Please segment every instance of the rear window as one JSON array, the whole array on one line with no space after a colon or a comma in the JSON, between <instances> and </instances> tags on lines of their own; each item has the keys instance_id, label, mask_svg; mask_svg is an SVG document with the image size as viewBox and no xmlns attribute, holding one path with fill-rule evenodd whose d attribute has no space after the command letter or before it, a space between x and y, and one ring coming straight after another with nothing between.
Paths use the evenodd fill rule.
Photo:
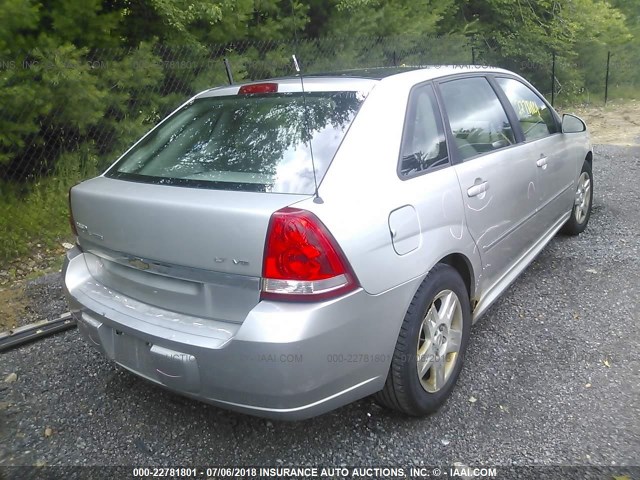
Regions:
<instances>
[{"instance_id":1,"label":"rear window","mask_svg":"<svg viewBox=\"0 0 640 480\"><path fill-rule=\"evenodd\" d=\"M357 92L307 92L304 99L301 93L285 93L201 98L183 107L143 139L106 173L107 177L143 182L217 189L282 193L310 194L314 193L313 166L314 162L318 183L322 180L347 130L364 99L364 94ZM313 152L313 164L310 150L310 143Z\"/></svg>"}]
</instances>

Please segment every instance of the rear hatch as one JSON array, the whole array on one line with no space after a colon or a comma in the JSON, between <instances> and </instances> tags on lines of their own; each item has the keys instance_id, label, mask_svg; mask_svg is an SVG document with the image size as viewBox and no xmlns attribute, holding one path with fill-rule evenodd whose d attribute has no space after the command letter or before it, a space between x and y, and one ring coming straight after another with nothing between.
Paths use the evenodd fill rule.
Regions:
<instances>
[{"instance_id":1,"label":"rear hatch","mask_svg":"<svg viewBox=\"0 0 640 480\"><path fill-rule=\"evenodd\" d=\"M312 91L304 94L294 91L239 95L236 88L232 93L228 90L196 99L184 105L142 139L102 176L75 186L71 192L71 206L79 242L85 253L88 268L95 280L108 289L153 306L202 318L240 322L259 301L264 245L271 216L275 211L313 196L316 181L320 182L363 100L363 95L355 91Z\"/></svg>"}]
</instances>

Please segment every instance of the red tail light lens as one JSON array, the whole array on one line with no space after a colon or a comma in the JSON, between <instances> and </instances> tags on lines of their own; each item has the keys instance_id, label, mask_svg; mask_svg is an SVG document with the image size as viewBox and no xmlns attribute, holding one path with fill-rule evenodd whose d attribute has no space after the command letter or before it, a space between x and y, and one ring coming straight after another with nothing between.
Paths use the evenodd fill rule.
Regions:
<instances>
[{"instance_id":1,"label":"red tail light lens","mask_svg":"<svg viewBox=\"0 0 640 480\"><path fill-rule=\"evenodd\" d=\"M271 218L266 240L263 266L262 299L316 301L342 295L357 288L357 281L347 261L332 235L315 215L305 210L290 208L284 208L274 213Z\"/></svg>"},{"instance_id":2,"label":"red tail light lens","mask_svg":"<svg viewBox=\"0 0 640 480\"><path fill-rule=\"evenodd\" d=\"M238 94L255 94L276 93L278 90L278 83L260 83L256 84L244 85L240 87Z\"/></svg>"},{"instance_id":3,"label":"red tail light lens","mask_svg":"<svg viewBox=\"0 0 640 480\"><path fill-rule=\"evenodd\" d=\"M73 216L71 202L71 191L72 189L70 187L68 194L69 217L69 222L71 229L72 232L75 237L78 237L78 233L74 218Z\"/></svg>"}]
</instances>

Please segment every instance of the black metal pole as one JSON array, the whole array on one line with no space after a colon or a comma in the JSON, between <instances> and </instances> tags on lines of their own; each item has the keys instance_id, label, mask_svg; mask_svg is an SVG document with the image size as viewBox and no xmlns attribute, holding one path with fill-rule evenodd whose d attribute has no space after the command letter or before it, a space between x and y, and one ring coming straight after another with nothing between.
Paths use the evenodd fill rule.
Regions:
<instances>
[{"instance_id":1,"label":"black metal pole","mask_svg":"<svg viewBox=\"0 0 640 480\"><path fill-rule=\"evenodd\" d=\"M396 67L397 67L396 51L394 49L393 54L393 66Z\"/></svg>"},{"instance_id":2,"label":"black metal pole","mask_svg":"<svg viewBox=\"0 0 640 480\"><path fill-rule=\"evenodd\" d=\"M605 87L605 92L604 103L606 106L608 99L608 87L609 81L610 63L611 53L612 52L608 51L607 60L606 72Z\"/></svg>"},{"instance_id":3,"label":"black metal pole","mask_svg":"<svg viewBox=\"0 0 640 480\"><path fill-rule=\"evenodd\" d=\"M230 86L234 84L234 82L231 69L230 64L227 58L225 57L223 60L225 67L226 72Z\"/></svg>"},{"instance_id":4,"label":"black metal pole","mask_svg":"<svg viewBox=\"0 0 640 480\"><path fill-rule=\"evenodd\" d=\"M555 50L552 54L552 65L551 86L551 102L552 106L554 106L555 96L555 75L556 59L556 55Z\"/></svg>"},{"instance_id":5,"label":"black metal pole","mask_svg":"<svg viewBox=\"0 0 640 480\"><path fill-rule=\"evenodd\" d=\"M475 47L473 46L471 47L472 57L472 65L474 65L476 64L476 60Z\"/></svg>"},{"instance_id":6,"label":"black metal pole","mask_svg":"<svg viewBox=\"0 0 640 480\"><path fill-rule=\"evenodd\" d=\"M16 328L15 330L7 332L0 332L0 354L20 345L76 327L76 319L68 312L56 319L48 321L36 323Z\"/></svg>"}]
</instances>

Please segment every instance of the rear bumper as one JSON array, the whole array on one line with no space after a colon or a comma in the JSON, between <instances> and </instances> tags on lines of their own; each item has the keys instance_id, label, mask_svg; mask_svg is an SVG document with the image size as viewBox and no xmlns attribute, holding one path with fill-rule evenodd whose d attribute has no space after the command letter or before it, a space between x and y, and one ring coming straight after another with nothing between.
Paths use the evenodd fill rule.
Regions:
<instances>
[{"instance_id":1,"label":"rear bumper","mask_svg":"<svg viewBox=\"0 0 640 480\"><path fill-rule=\"evenodd\" d=\"M380 390L384 384L402 319L420 280L416 280L374 297L360 289L333 301L305 304L262 301L251 310L242 324L196 318L143 304L101 285L91 277L80 250L74 249L68 252L64 268L64 280L70 308L84 337L112 360L136 374L179 393L226 408L265 417L295 420L318 415Z\"/></svg>"}]
</instances>

